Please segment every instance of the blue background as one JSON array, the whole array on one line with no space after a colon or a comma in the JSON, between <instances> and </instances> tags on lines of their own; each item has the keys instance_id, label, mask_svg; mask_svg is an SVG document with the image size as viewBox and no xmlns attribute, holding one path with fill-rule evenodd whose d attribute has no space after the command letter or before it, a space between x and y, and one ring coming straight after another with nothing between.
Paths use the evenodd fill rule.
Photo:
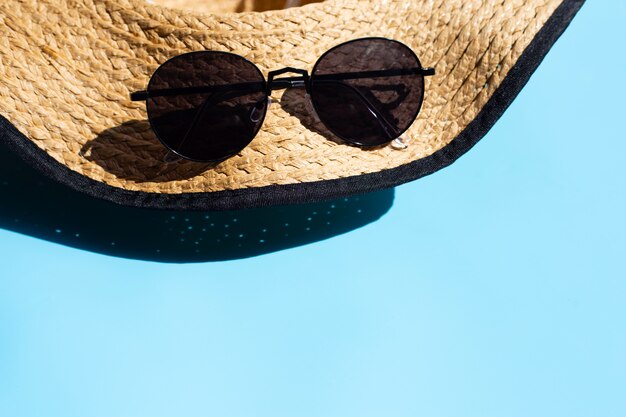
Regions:
<instances>
[{"instance_id":1,"label":"blue background","mask_svg":"<svg viewBox=\"0 0 626 417\"><path fill-rule=\"evenodd\" d=\"M5 218L0 234L0 415L5 416L384 416L626 416L626 266L625 178L626 140L624 133L626 5L623 1L588 1L504 116L479 144L448 169L396 189L394 203L381 218L334 237L246 259L178 264L108 256L104 250L85 251L51 236L70 232L32 223L24 229L7 225L21 218ZM70 204L63 208L71 216L98 222ZM55 229L47 234L35 227Z\"/></svg>"}]
</instances>

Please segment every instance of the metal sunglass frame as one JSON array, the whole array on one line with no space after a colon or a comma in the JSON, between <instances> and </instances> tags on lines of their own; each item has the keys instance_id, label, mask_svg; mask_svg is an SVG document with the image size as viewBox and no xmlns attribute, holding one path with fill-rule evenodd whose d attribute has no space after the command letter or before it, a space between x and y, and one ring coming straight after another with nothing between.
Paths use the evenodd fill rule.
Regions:
<instances>
[{"instance_id":1,"label":"metal sunglass frame","mask_svg":"<svg viewBox=\"0 0 626 417\"><path fill-rule=\"evenodd\" d=\"M197 51L175 56L162 64L159 68L170 61L185 55L210 52L233 55L246 61L256 68L263 81L216 85L160 89L156 90L140 90L130 94L131 101L146 101L150 98L192 94L213 93L202 103L199 115L207 106L217 104L218 102L257 92L264 92L265 98L254 105L256 109L261 104L269 105L272 91L293 88L304 88L310 96L313 81L318 82L338 83L354 91L388 136L390 142L404 133L397 135L389 131L393 126L360 91L343 80L348 80L395 76L408 75L435 76L435 69L431 67L422 67L417 55L407 46L396 40L380 37L367 37L352 40L333 47L320 56L312 70L313 75L317 66L327 54L338 48L354 42L369 40L383 40L397 43L402 45L412 52L419 67L395 69L366 71L315 75L311 76L307 70L291 67L287 67L269 72L267 79L254 63L239 55L223 51ZM350 139L346 138L329 128L338 137L349 143L360 146L367 146ZM195 159L183 155L172 149L162 140L160 140L166 148L178 156L191 160ZM275 78L287 73L300 74L297 76ZM416 118L421 107L421 103L415 115Z\"/></svg>"}]
</instances>

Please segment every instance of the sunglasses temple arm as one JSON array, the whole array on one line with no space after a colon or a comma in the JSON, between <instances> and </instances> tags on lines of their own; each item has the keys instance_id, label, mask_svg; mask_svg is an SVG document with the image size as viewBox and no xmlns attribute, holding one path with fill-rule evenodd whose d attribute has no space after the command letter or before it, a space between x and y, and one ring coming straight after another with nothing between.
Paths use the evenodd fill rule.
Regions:
<instances>
[{"instance_id":1,"label":"sunglasses temple arm","mask_svg":"<svg viewBox=\"0 0 626 417\"><path fill-rule=\"evenodd\" d=\"M388 136L389 139L392 139L399 135L396 129L376 108L359 90L347 84L351 88L354 90L367 107L370 112L374 117L377 121L383 130Z\"/></svg>"},{"instance_id":2,"label":"sunglasses temple arm","mask_svg":"<svg viewBox=\"0 0 626 417\"><path fill-rule=\"evenodd\" d=\"M130 94L131 101L145 101L150 97L156 97L206 93L223 91L224 90L239 90L249 92L263 91L265 87L264 83L260 82L249 82L212 86L204 86L161 89L151 91L143 90L134 92ZM315 79L322 80L342 80L366 78L419 74L425 76L430 76L435 75L435 68L420 68L395 69L374 71L367 71L347 73L317 75ZM291 87L303 87L302 83L303 79L299 77L290 77L292 78L279 79L273 80L271 89L277 89Z\"/></svg>"},{"instance_id":3,"label":"sunglasses temple arm","mask_svg":"<svg viewBox=\"0 0 626 417\"><path fill-rule=\"evenodd\" d=\"M204 101L194 116L194 118L183 139L179 146L182 150L182 147L187 140L190 134L194 129L197 123L201 118L201 116L204 112L213 107L222 101L232 99L246 95L250 93L249 91L220 91L208 97Z\"/></svg>"},{"instance_id":4,"label":"sunglasses temple arm","mask_svg":"<svg viewBox=\"0 0 626 417\"><path fill-rule=\"evenodd\" d=\"M182 149L188 138L190 134L194 129L197 123L200 119L202 115L211 104L211 106L215 105L224 94L218 92L206 98L194 116L194 118L191 124L187 130L179 146L179 149Z\"/></svg>"},{"instance_id":5,"label":"sunglasses temple arm","mask_svg":"<svg viewBox=\"0 0 626 417\"><path fill-rule=\"evenodd\" d=\"M324 83L341 85L342 87L346 87L353 91L356 94L379 124L383 130L388 136L389 139L392 139L397 136L397 130L376 108L358 89L347 83L337 80L323 80Z\"/></svg>"},{"instance_id":6,"label":"sunglasses temple arm","mask_svg":"<svg viewBox=\"0 0 626 417\"><path fill-rule=\"evenodd\" d=\"M248 82L244 83L238 83L213 86L201 86L159 89L148 91L144 90L131 93L130 96L131 101L146 101L148 98L196 94L225 92L230 91L242 91L242 95L265 90L265 84L262 82Z\"/></svg>"},{"instance_id":7,"label":"sunglasses temple arm","mask_svg":"<svg viewBox=\"0 0 626 417\"><path fill-rule=\"evenodd\" d=\"M239 90L245 92L250 92L263 91L265 87L264 83L258 82L249 82L212 86L204 86L160 89L149 91L143 90L130 93L130 101L145 101L151 97L157 97L206 93L217 92L227 90ZM405 75L419 74L425 76L431 76L435 74L435 68L418 68L396 69L373 71L367 71L347 73L316 75L316 80L334 80L336 81L343 80ZM305 84L301 84L304 80L299 77L290 77L292 78L279 79L273 80L271 89L276 89L292 87L301 87Z\"/></svg>"},{"instance_id":8,"label":"sunglasses temple arm","mask_svg":"<svg viewBox=\"0 0 626 417\"><path fill-rule=\"evenodd\" d=\"M435 68L425 68L417 67L415 68L407 68L383 70L367 71L343 73L331 74L326 74L316 75L313 79L320 80L347 80L369 78L388 77L393 76L410 75L435 76Z\"/></svg>"}]
</instances>

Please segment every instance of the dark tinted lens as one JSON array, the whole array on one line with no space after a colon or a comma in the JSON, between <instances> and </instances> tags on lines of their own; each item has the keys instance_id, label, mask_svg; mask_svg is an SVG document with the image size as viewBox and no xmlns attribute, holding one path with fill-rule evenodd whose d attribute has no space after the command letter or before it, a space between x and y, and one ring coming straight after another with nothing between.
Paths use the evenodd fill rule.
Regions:
<instances>
[{"instance_id":1,"label":"dark tinted lens","mask_svg":"<svg viewBox=\"0 0 626 417\"><path fill-rule=\"evenodd\" d=\"M221 52L194 52L175 57L158 68L149 82L147 108L151 126L163 144L182 157L200 161L219 161L234 155L247 146L261 127L267 108L267 97L265 93L265 81L259 70L250 62L240 56Z\"/></svg>"},{"instance_id":2,"label":"dark tinted lens","mask_svg":"<svg viewBox=\"0 0 626 417\"><path fill-rule=\"evenodd\" d=\"M369 38L348 42L332 49L320 58L313 71L311 82L311 97L313 105L321 120L332 132L346 141L363 146L372 146L384 144L398 137L409 128L417 116L423 99L424 80L422 75L413 71L421 68L421 64L410 48L398 42L384 39Z\"/></svg>"}]
</instances>

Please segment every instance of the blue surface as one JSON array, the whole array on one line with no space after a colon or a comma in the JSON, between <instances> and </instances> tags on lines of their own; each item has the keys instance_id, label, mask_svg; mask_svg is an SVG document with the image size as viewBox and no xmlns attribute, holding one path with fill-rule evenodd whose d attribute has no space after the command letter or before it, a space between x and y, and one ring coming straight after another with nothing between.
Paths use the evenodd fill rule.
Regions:
<instances>
[{"instance_id":1,"label":"blue surface","mask_svg":"<svg viewBox=\"0 0 626 417\"><path fill-rule=\"evenodd\" d=\"M396 189L394 204L382 218L350 232L325 240L248 259L179 265L125 259L85 251L7 230L0 230L1 267L0 292L0 416L326 416L626 416L626 305L625 138L623 131L626 3L615 1L591 1L586 4L503 118L475 148L448 169Z\"/></svg>"}]
</instances>

